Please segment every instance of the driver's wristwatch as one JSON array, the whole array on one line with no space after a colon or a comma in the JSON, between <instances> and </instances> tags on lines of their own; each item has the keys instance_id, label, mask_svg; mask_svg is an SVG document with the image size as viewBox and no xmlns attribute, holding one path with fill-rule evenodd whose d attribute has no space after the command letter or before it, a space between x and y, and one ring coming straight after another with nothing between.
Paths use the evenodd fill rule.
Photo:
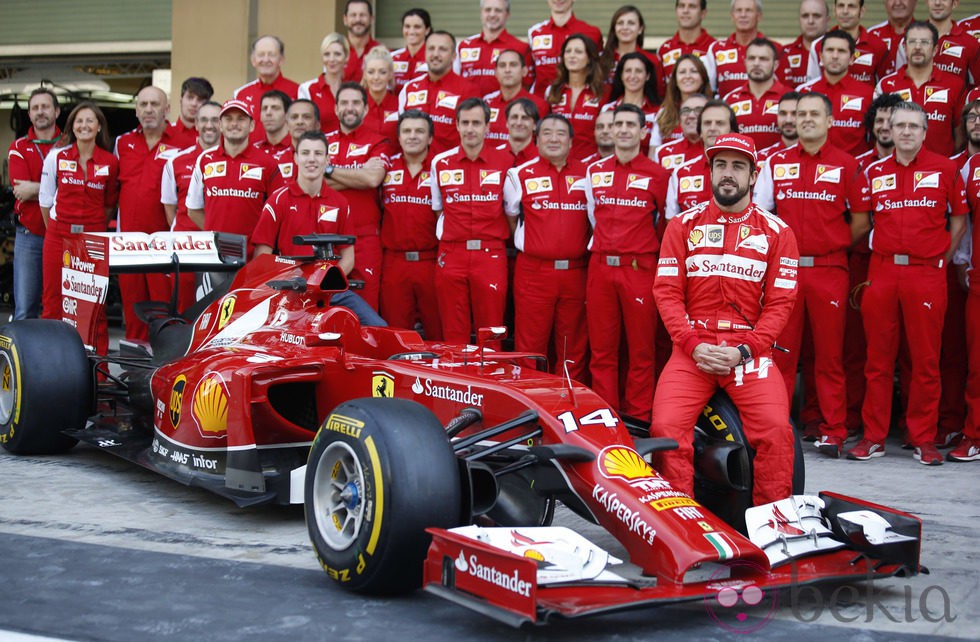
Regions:
<instances>
[{"instance_id":1,"label":"driver's wristwatch","mask_svg":"<svg viewBox=\"0 0 980 642\"><path fill-rule=\"evenodd\" d=\"M751 359L751 353L747 345L743 344L737 345L737 350L739 351L741 358L739 365L743 365L744 364Z\"/></svg>"}]
</instances>

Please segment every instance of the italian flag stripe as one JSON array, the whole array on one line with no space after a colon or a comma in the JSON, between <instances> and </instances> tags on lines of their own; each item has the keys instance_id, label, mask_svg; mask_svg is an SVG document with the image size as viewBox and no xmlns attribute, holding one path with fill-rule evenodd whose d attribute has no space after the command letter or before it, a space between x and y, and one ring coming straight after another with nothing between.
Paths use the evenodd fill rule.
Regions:
<instances>
[{"instance_id":1,"label":"italian flag stripe","mask_svg":"<svg viewBox=\"0 0 980 642\"><path fill-rule=\"evenodd\" d=\"M729 559L734 557L734 550L733 548L724 537L722 533L713 532L703 534L706 540L716 549L721 560Z\"/></svg>"}]
</instances>

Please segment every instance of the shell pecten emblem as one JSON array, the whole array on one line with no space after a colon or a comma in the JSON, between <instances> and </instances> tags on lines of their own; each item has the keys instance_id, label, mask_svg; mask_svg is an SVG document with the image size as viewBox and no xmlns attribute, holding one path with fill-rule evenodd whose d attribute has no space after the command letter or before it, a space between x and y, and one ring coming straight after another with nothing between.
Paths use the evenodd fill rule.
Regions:
<instances>
[{"instance_id":1,"label":"shell pecten emblem","mask_svg":"<svg viewBox=\"0 0 980 642\"><path fill-rule=\"evenodd\" d=\"M610 479L618 478L628 482L646 478L657 477L657 474L636 451L623 447L613 446L605 448L600 454L598 460L598 466L602 475Z\"/></svg>"},{"instance_id":2,"label":"shell pecten emblem","mask_svg":"<svg viewBox=\"0 0 980 642\"><path fill-rule=\"evenodd\" d=\"M220 375L216 373L209 373L199 383L194 393L192 413L203 436L211 438L224 437L227 429L228 409L229 396L224 383Z\"/></svg>"}]
</instances>

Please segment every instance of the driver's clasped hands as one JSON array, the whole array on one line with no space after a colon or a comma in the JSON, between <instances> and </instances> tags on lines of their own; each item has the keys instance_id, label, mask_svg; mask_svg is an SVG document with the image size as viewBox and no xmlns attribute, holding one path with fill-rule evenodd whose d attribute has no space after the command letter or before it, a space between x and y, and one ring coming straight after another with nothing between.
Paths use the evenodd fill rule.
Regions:
<instances>
[{"instance_id":1,"label":"driver's clasped hands","mask_svg":"<svg viewBox=\"0 0 980 642\"><path fill-rule=\"evenodd\" d=\"M732 368L740 363L742 359L740 352L736 347L730 347L723 341L718 345L703 343L699 344L692 353L692 357L701 371L713 375L724 376L730 374Z\"/></svg>"}]
</instances>

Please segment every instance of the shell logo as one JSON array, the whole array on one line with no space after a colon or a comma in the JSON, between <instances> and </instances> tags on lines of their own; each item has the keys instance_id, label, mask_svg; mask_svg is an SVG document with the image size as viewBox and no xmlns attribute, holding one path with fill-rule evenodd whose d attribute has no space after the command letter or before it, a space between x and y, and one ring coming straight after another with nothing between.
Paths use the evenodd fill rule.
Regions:
<instances>
[{"instance_id":1,"label":"shell logo","mask_svg":"<svg viewBox=\"0 0 980 642\"><path fill-rule=\"evenodd\" d=\"M206 437L223 437L227 429L228 407L228 395L220 375L216 373L210 373L199 383L193 397L193 409L192 413L198 424L202 435Z\"/></svg>"},{"instance_id":2,"label":"shell logo","mask_svg":"<svg viewBox=\"0 0 980 642\"><path fill-rule=\"evenodd\" d=\"M639 454L632 449L616 446L605 448L599 455L598 466L601 474L606 477L612 479L618 478L628 482L658 476L655 472Z\"/></svg>"},{"instance_id":3,"label":"shell logo","mask_svg":"<svg viewBox=\"0 0 980 642\"><path fill-rule=\"evenodd\" d=\"M696 246L703 240L704 234L702 230L698 229L695 229L690 232L689 241L692 245Z\"/></svg>"},{"instance_id":4,"label":"shell logo","mask_svg":"<svg viewBox=\"0 0 980 642\"><path fill-rule=\"evenodd\" d=\"M63 266L66 267L70 267L71 256L69 252L64 250L63 255Z\"/></svg>"}]
</instances>

